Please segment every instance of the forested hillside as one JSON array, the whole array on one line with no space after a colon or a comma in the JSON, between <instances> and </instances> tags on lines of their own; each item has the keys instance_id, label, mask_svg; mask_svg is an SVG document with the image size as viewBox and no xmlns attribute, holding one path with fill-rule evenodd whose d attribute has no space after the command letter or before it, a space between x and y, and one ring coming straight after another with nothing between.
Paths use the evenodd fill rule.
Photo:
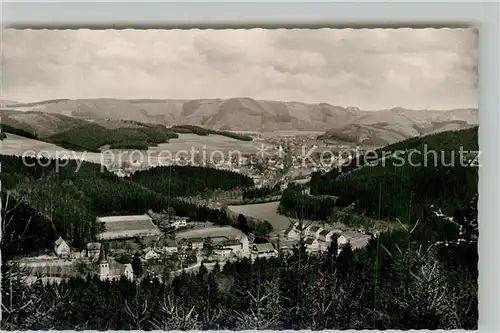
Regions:
<instances>
[{"instance_id":1,"label":"forested hillside","mask_svg":"<svg viewBox=\"0 0 500 333\"><path fill-rule=\"evenodd\" d=\"M335 206L344 207L354 203L356 211L367 215L390 219L399 219L405 223L413 223L417 220L423 220L428 212L426 208L435 205L448 214L453 214L456 208L464 204L477 192L478 174L476 157L478 153L478 127L471 129L447 132L405 140L360 156L349 164L323 175L314 173L310 182L312 195L333 195L339 197Z\"/></svg>"},{"instance_id":2,"label":"forested hillside","mask_svg":"<svg viewBox=\"0 0 500 333\"><path fill-rule=\"evenodd\" d=\"M212 134L215 135L219 135L228 137L243 141L252 141L252 137L246 135L238 134L233 132L220 130L215 130L193 125L175 125L171 127L171 131L178 133L193 133L199 135L204 136Z\"/></svg>"},{"instance_id":3,"label":"forested hillside","mask_svg":"<svg viewBox=\"0 0 500 333\"><path fill-rule=\"evenodd\" d=\"M234 172L204 167L182 166L168 166L166 167L156 167L148 170L135 172L128 179L156 192L169 196L191 196L209 190L215 189L228 190L236 188L240 188L253 187L254 183L250 177Z\"/></svg>"},{"instance_id":4,"label":"forested hillside","mask_svg":"<svg viewBox=\"0 0 500 333\"><path fill-rule=\"evenodd\" d=\"M100 148L106 145L112 149L138 149L147 150L149 146L154 146L161 143L166 143L169 139L178 138L177 134L169 130L165 126L157 125L109 129L97 124L87 124L67 131L58 133L45 139L47 141L53 143L65 148L76 150L82 150L96 152L100 151Z\"/></svg>"},{"instance_id":5,"label":"forested hillside","mask_svg":"<svg viewBox=\"0 0 500 333\"><path fill-rule=\"evenodd\" d=\"M172 206L181 216L188 216L195 220L216 222L220 224L229 224L229 219L225 212L196 206L180 200L173 200L168 198L194 195L207 190L236 188L250 184L249 179L234 173L207 168L185 167L173 167L172 178L165 176L170 173L169 168L159 168L139 173L131 179L123 179L105 170L101 171L101 165L83 161L79 169L76 161L71 161L65 166L57 165L54 160L28 158L25 165L20 157L0 156L2 171L0 178L2 182L2 195L5 200L8 191L11 204L21 202L23 209L22 217L32 216L29 230L43 235L35 247L29 242L26 251L50 246L57 234L68 240L72 246L81 248L88 242L93 240L100 227L94 222L98 215L143 214L149 209L160 211ZM10 226L13 230L22 231L28 222L24 221Z\"/></svg>"}]
</instances>

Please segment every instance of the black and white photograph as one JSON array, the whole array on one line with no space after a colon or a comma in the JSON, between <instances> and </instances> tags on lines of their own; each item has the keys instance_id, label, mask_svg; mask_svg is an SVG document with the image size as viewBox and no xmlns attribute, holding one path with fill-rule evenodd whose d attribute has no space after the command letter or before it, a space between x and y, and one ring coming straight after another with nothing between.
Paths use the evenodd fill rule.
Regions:
<instances>
[{"instance_id":1,"label":"black and white photograph","mask_svg":"<svg viewBox=\"0 0 500 333\"><path fill-rule=\"evenodd\" d=\"M343 330L478 329L478 174L480 155L478 140L478 30L471 28L170 29L35 29L7 28L1 35L0 135L1 227L1 329L7 330Z\"/></svg>"}]
</instances>

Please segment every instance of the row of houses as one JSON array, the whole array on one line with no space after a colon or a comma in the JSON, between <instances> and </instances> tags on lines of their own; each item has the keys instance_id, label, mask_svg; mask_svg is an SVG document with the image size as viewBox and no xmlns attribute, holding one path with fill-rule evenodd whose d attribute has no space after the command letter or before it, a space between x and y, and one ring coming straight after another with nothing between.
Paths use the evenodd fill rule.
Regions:
<instances>
[{"instance_id":1,"label":"row of houses","mask_svg":"<svg viewBox=\"0 0 500 333\"><path fill-rule=\"evenodd\" d=\"M334 237L337 237L338 251L339 253L341 251L343 246L348 243L348 239L344 236L340 230L328 230L316 225L309 225L306 229L302 231L305 242L306 250L311 253L314 252L319 252L326 251L334 239ZM298 241L301 237L301 231L294 226L290 226L284 233L285 239Z\"/></svg>"}]
</instances>

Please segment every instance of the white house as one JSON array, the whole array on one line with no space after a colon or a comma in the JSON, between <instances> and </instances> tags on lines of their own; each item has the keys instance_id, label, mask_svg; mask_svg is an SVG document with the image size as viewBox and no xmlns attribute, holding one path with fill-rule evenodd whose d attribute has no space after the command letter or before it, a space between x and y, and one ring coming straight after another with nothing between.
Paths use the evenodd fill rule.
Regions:
<instances>
[{"instance_id":1,"label":"white house","mask_svg":"<svg viewBox=\"0 0 500 333\"><path fill-rule=\"evenodd\" d=\"M318 239L309 238L305 241L306 249L306 250L308 253L325 251L327 248L327 246L325 242Z\"/></svg>"},{"instance_id":2,"label":"white house","mask_svg":"<svg viewBox=\"0 0 500 333\"><path fill-rule=\"evenodd\" d=\"M214 254L219 257L221 257L228 258L233 252L234 254L233 249L229 248L225 248L224 246L220 245L214 248Z\"/></svg>"},{"instance_id":3,"label":"white house","mask_svg":"<svg viewBox=\"0 0 500 333\"><path fill-rule=\"evenodd\" d=\"M310 225L310 226L306 228L306 235L309 237L313 238L317 238L317 236L323 229L320 227L316 225Z\"/></svg>"},{"instance_id":4,"label":"white house","mask_svg":"<svg viewBox=\"0 0 500 333\"><path fill-rule=\"evenodd\" d=\"M348 240L344 235L340 235L337 239L337 243L339 247L343 247L346 243L347 245Z\"/></svg>"},{"instance_id":5,"label":"white house","mask_svg":"<svg viewBox=\"0 0 500 333\"><path fill-rule=\"evenodd\" d=\"M251 256L250 255L250 243L249 239L247 235L242 235L240 239L240 241L242 245L242 256L247 257Z\"/></svg>"},{"instance_id":6,"label":"white house","mask_svg":"<svg viewBox=\"0 0 500 333\"><path fill-rule=\"evenodd\" d=\"M97 259L99 256L101 245L101 243L95 242L91 242L86 244L86 256L91 259Z\"/></svg>"},{"instance_id":7,"label":"white house","mask_svg":"<svg viewBox=\"0 0 500 333\"><path fill-rule=\"evenodd\" d=\"M120 276L124 275L127 279L132 281L134 279L134 275L132 266L130 263L126 263L128 264L121 265L120 272Z\"/></svg>"},{"instance_id":8,"label":"white house","mask_svg":"<svg viewBox=\"0 0 500 333\"><path fill-rule=\"evenodd\" d=\"M278 251L275 249L271 243L264 243L260 244L253 244L251 252L251 258L254 260L258 258L270 258L275 257L278 255Z\"/></svg>"},{"instance_id":9,"label":"white house","mask_svg":"<svg viewBox=\"0 0 500 333\"><path fill-rule=\"evenodd\" d=\"M333 239L332 239L335 233L334 231L324 229L320 232L319 233L317 238L322 241L329 244L330 243L331 243Z\"/></svg>"},{"instance_id":10,"label":"white house","mask_svg":"<svg viewBox=\"0 0 500 333\"><path fill-rule=\"evenodd\" d=\"M232 252L233 253L239 257L243 257L247 256L247 254L248 250L245 249L242 241L238 239L223 239L216 244L216 247L217 251L220 255L227 256Z\"/></svg>"},{"instance_id":11,"label":"white house","mask_svg":"<svg viewBox=\"0 0 500 333\"><path fill-rule=\"evenodd\" d=\"M62 238L63 237L60 237L55 241L54 246L54 251L58 257L69 257L71 253L71 250L69 246Z\"/></svg>"},{"instance_id":12,"label":"white house","mask_svg":"<svg viewBox=\"0 0 500 333\"><path fill-rule=\"evenodd\" d=\"M184 239L186 238L182 239L178 242L178 250L181 251L188 251L192 250L192 242L188 239Z\"/></svg>"},{"instance_id":13,"label":"white house","mask_svg":"<svg viewBox=\"0 0 500 333\"><path fill-rule=\"evenodd\" d=\"M171 224L171 226L175 227L176 229L178 228L187 226L187 218L175 218Z\"/></svg>"},{"instance_id":14,"label":"white house","mask_svg":"<svg viewBox=\"0 0 500 333\"><path fill-rule=\"evenodd\" d=\"M178 243L174 240L167 240L164 245L162 250L169 254L172 254L178 252Z\"/></svg>"},{"instance_id":15,"label":"white house","mask_svg":"<svg viewBox=\"0 0 500 333\"><path fill-rule=\"evenodd\" d=\"M281 253L291 253L293 250L294 246L298 245L299 239L279 239L281 240L277 243L276 244L277 247Z\"/></svg>"},{"instance_id":16,"label":"white house","mask_svg":"<svg viewBox=\"0 0 500 333\"><path fill-rule=\"evenodd\" d=\"M190 238L189 240L191 243L191 249L194 250L199 250L203 248L205 241L205 239L203 238Z\"/></svg>"},{"instance_id":17,"label":"white house","mask_svg":"<svg viewBox=\"0 0 500 333\"><path fill-rule=\"evenodd\" d=\"M297 240L300 239L300 233L297 229L293 227L290 227L285 230L284 235L287 239L293 240Z\"/></svg>"},{"instance_id":18,"label":"white house","mask_svg":"<svg viewBox=\"0 0 500 333\"><path fill-rule=\"evenodd\" d=\"M160 254L155 251L156 250L151 249L145 253L145 258L146 260L157 259L160 257Z\"/></svg>"}]
</instances>

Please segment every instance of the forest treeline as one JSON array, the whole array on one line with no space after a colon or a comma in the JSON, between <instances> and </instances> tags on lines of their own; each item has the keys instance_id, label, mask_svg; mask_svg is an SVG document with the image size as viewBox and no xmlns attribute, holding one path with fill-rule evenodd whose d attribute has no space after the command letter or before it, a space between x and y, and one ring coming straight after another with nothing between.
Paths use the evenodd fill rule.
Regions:
<instances>
[{"instance_id":1,"label":"forest treeline","mask_svg":"<svg viewBox=\"0 0 500 333\"><path fill-rule=\"evenodd\" d=\"M305 193L305 189L303 185L299 184L289 184L283 193L278 208L278 213L283 215L305 219L326 221L332 216L336 201L336 198L331 196L311 196Z\"/></svg>"},{"instance_id":2,"label":"forest treeline","mask_svg":"<svg viewBox=\"0 0 500 333\"><path fill-rule=\"evenodd\" d=\"M22 217L32 216L28 230L43 236L36 242L25 242L27 252L40 248L51 247L56 236L61 236L73 246L83 248L86 243L95 239L95 235L101 231L96 222L96 216L109 215L143 214L150 209L159 212L171 206L180 216L188 216L195 221L210 221L219 224L230 224L231 220L224 210L207 208L180 200L174 197L192 196L207 190L242 188L253 183L251 179L229 171L194 167L160 167L140 172L129 178L121 178L105 170L101 170L101 165L87 162L82 162L79 170L77 161L71 161L65 166L58 165L55 160L25 158L26 166L21 157L0 156L2 171L0 178L2 182L2 198L6 199L8 192L11 202L21 202L19 209L23 210ZM28 224L26 219L18 218L19 222L9 226L21 232Z\"/></svg>"},{"instance_id":3,"label":"forest treeline","mask_svg":"<svg viewBox=\"0 0 500 333\"><path fill-rule=\"evenodd\" d=\"M281 192L280 184L279 183L273 187L266 186L258 188L251 188L247 189L243 192L242 199L245 200L258 199L262 199L268 197L276 196L280 194Z\"/></svg>"},{"instance_id":4,"label":"forest treeline","mask_svg":"<svg viewBox=\"0 0 500 333\"><path fill-rule=\"evenodd\" d=\"M211 134L224 136L238 140L243 141L253 141L252 137L247 135L237 133L229 131L219 130L215 130L202 127L194 125L175 125L171 127L171 131L178 133L191 133L203 136L209 135Z\"/></svg>"},{"instance_id":5,"label":"forest treeline","mask_svg":"<svg viewBox=\"0 0 500 333\"><path fill-rule=\"evenodd\" d=\"M5 124L1 123L3 124L0 124L0 130L2 134L2 139L6 137L5 133L9 133L29 138L34 139L36 139L36 135L32 134L32 133L22 129L16 128L16 127Z\"/></svg>"}]
</instances>

